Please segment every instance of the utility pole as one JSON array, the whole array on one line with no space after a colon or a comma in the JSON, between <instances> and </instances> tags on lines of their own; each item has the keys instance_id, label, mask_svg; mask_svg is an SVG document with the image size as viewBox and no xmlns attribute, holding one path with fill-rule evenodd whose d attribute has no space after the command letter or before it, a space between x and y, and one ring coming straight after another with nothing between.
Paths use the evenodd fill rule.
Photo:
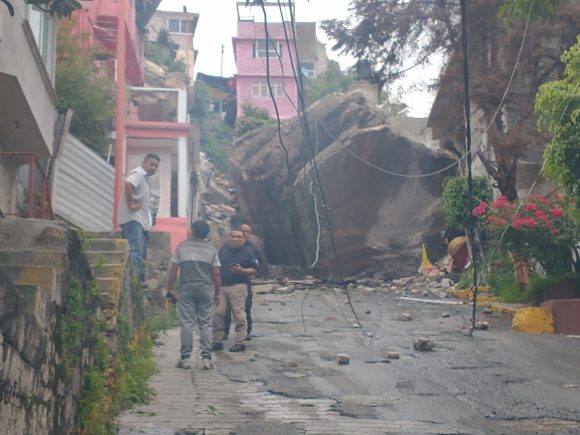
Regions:
<instances>
[{"instance_id":1,"label":"utility pole","mask_svg":"<svg viewBox=\"0 0 580 435\"><path fill-rule=\"evenodd\" d=\"M223 77L223 68L224 50L224 44L221 44L221 56L220 73L220 77Z\"/></svg>"}]
</instances>

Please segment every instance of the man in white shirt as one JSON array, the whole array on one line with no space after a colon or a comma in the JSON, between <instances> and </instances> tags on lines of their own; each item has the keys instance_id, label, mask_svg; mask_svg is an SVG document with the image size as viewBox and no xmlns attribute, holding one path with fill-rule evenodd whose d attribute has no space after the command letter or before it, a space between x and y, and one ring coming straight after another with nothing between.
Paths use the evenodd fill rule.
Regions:
<instances>
[{"instance_id":1,"label":"man in white shirt","mask_svg":"<svg viewBox=\"0 0 580 435\"><path fill-rule=\"evenodd\" d=\"M144 282L144 272L141 264L143 248L143 232L149 230L151 226L150 213L150 192L149 177L154 175L159 165L160 159L157 154L147 154L141 165L130 172L125 179L124 186L124 192L121 199L119 210L119 221L122 231L122 237L128 240L129 246L129 251L135 267L135 271L141 282Z\"/></svg>"}]
</instances>

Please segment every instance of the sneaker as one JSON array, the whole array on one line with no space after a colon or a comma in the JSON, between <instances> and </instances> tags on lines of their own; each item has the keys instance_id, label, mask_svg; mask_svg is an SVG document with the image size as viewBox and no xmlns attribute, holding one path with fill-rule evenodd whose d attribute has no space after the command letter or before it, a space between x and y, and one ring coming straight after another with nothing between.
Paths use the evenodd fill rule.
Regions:
<instances>
[{"instance_id":1,"label":"sneaker","mask_svg":"<svg viewBox=\"0 0 580 435\"><path fill-rule=\"evenodd\" d=\"M208 370L213 368L213 364L211 360L212 359L203 358L200 364L200 368L203 370Z\"/></svg>"},{"instance_id":2,"label":"sneaker","mask_svg":"<svg viewBox=\"0 0 580 435\"><path fill-rule=\"evenodd\" d=\"M245 346L246 345L237 343L228 349L230 353L231 352L240 352L245 351Z\"/></svg>"},{"instance_id":3,"label":"sneaker","mask_svg":"<svg viewBox=\"0 0 580 435\"><path fill-rule=\"evenodd\" d=\"M250 341L252 340L252 336L249 334L247 335L246 335L245 339L246 341Z\"/></svg>"},{"instance_id":4,"label":"sneaker","mask_svg":"<svg viewBox=\"0 0 580 435\"><path fill-rule=\"evenodd\" d=\"M179 358L177 364L176 362L176 366L177 368L186 369L191 369L191 363L189 358L185 359L183 358Z\"/></svg>"},{"instance_id":5,"label":"sneaker","mask_svg":"<svg viewBox=\"0 0 580 435\"><path fill-rule=\"evenodd\" d=\"M220 351L224 349L223 343L221 342L214 342L212 345L212 351Z\"/></svg>"}]
</instances>

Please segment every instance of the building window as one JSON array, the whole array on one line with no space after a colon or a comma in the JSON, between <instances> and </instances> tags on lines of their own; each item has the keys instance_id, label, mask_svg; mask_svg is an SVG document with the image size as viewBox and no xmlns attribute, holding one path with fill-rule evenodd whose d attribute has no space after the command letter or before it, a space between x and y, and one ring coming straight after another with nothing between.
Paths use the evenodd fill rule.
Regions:
<instances>
[{"instance_id":1,"label":"building window","mask_svg":"<svg viewBox=\"0 0 580 435\"><path fill-rule=\"evenodd\" d=\"M50 75L53 70L52 65L54 58L54 38L53 30L54 22L49 14L41 10L36 6L28 5L27 12L28 21L41 56L46 68Z\"/></svg>"},{"instance_id":2,"label":"building window","mask_svg":"<svg viewBox=\"0 0 580 435\"><path fill-rule=\"evenodd\" d=\"M314 62L306 61L305 62L301 62L301 67L302 73L304 77L312 78L316 78L316 73L315 66Z\"/></svg>"},{"instance_id":3,"label":"building window","mask_svg":"<svg viewBox=\"0 0 580 435\"><path fill-rule=\"evenodd\" d=\"M268 85L267 81L261 81L254 82L251 87L251 91L252 97L261 98L270 97ZM276 81L272 81L271 84L273 93L275 98L280 98L284 96L284 88L282 83Z\"/></svg>"},{"instance_id":4,"label":"building window","mask_svg":"<svg viewBox=\"0 0 580 435\"><path fill-rule=\"evenodd\" d=\"M254 44L254 58L264 58L268 57L273 58L279 57L282 58L282 44L276 41L270 40L268 44L266 40L256 40Z\"/></svg>"},{"instance_id":5,"label":"building window","mask_svg":"<svg viewBox=\"0 0 580 435\"><path fill-rule=\"evenodd\" d=\"M177 19L168 19L168 29L170 33L193 34L193 23L191 20Z\"/></svg>"}]
</instances>

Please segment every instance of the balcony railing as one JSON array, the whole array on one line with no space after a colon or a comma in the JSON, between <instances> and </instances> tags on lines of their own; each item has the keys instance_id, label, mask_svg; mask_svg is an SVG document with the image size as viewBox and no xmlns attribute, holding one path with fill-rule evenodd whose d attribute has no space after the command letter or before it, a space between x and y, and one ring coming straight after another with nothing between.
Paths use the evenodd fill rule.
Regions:
<instances>
[{"instance_id":1,"label":"balcony railing","mask_svg":"<svg viewBox=\"0 0 580 435\"><path fill-rule=\"evenodd\" d=\"M24 190L24 199L21 204L17 204L17 212L11 213L4 213L4 215L13 215L28 218L54 219L49 189L48 176L46 172L39 162L35 154L30 152L14 152L0 151L0 156L10 161L19 166L19 173L24 176L23 184ZM21 166L21 161L28 162Z\"/></svg>"}]
</instances>

